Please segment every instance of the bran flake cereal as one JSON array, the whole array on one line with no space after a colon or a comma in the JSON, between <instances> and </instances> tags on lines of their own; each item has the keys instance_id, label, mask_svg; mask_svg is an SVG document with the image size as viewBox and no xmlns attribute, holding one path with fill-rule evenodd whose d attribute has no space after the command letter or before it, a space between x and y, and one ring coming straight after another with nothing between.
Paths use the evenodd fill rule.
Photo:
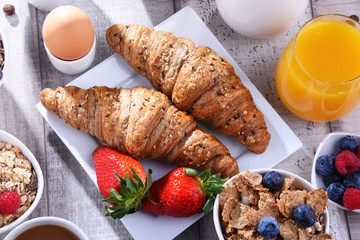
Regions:
<instances>
[{"instance_id":1,"label":"bran flake cereal","mask_svg":"<svg viewBox=\"0 0 360 240\"><path fill-rule=\"evenodd\" d=\"M272 239L297 240L319 240L332 239L331 235L324 233L325 224L323 221L323 214L327 205L327 195L325 191L320 188L307 192L306 190L298 189L294 186L295 177L284 178L282 187L278 190L270 191L262 185L262 175L248 171L237 176L233 181L228 183L219 197L220 202L221 222L225 239L230 240L244 239L249 240L261 240L265 239L257 232L257 226L260 219L267 216L275 217L280 227L278 236ZM317 215L317 222L309 228L302 228L294 219L294 209L301 204L307 204L314 208Z\"/></svg>"},{"instance_id":2,"label":"bran flake cereal","mask_svg":"<svg viewBox=\"0 0 360 240\"><path fill-rule=\"evenodd\" d=\"M311 206L315 211L317 215L325 211L327 200L327 196L326 192L321 190L322 189L314 189L308 193L308 197L306 203L307 204Z\"/></svg>"}]
</instances>

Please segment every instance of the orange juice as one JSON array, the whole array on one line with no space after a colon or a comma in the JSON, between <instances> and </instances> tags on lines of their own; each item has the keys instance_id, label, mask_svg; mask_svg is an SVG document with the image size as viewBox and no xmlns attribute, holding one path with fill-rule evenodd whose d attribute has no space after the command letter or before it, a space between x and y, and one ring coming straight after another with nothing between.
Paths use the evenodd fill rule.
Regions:
<instances>
[{"instance_id":1,"label":"orange juice","mask_svg":"<svg viewBox=\"0 0 360 240\"><path fill-rule=\"evenodd\" d=\"M360 102L360 27L358 23L344 16L338 15L325 15L314 19L307 23L290 42L280 58L276 71L276 87L280 98L286 107L295 114L304 119L312 121L332 121L338 119L352 111Z\"/></svg>"}]
</instances>

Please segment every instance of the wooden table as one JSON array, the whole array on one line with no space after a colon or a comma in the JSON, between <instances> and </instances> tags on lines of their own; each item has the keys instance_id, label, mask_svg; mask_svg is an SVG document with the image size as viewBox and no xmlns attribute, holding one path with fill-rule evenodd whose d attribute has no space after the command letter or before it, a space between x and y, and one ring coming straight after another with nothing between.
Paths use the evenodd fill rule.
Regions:
<instances>
[{"instance_id":1,"label":"wooden table","mask_svg":"<svg viewBox=\"0 0 360 240\"><path fill-rule=\"evenodd\" d=\"M18 21L11 24L4 14L0 14L0 25L5 32L9 45L9 59L7 73L0 90L0 128L16 136L27 145L40 162L45 178L45 190L40 203L31 218L42 216L55 216L67 219L77 224L93 240L133 239L120 221L104 217L104 204L100 202L101 198L97 188L63 143L45 122L35 108L41 90L46 87L54 88L66 84L76 77L76 75L65 75L54 68L47 57L43 44L41 31L43 22L48 12L39 10L21 0L0 0L0 6L11 2L15 7ZM297 118L286 109L279 99L274 86L274 73L278 59L289 40L304 22L315 16L327 13L338 13L346 15L360 14L360 2L356 0L312 0L298 23L286 32L275 37L267 39L251 39L235 33L220 17L214 0L183 0L177 1L141 0L95 0L91 1L79 0L74 3L88 14L94 25L97 37L97 49L96 58L92 66L96 65L113 54L105 41L104 34L107 27L115 23L125 23L142 24L152 28L185 6L191 6L197 13L268 101L301 140L303 144L302 148L279 164L275 168L287 170L310 180L311 168L316 148L327 133L339 131L345 131L359 134L360 110L359 106L347 116L337 121L322 123L314 123ZM358 215L329 206L330 214L330 230L335 239L360 239L360 215ZM201 219L179 235L176 239L217 239L211 215ZM157 239L154 235L148 239ZM2 240L6 235L0 235Z\"/></svg>"}]
</instances>

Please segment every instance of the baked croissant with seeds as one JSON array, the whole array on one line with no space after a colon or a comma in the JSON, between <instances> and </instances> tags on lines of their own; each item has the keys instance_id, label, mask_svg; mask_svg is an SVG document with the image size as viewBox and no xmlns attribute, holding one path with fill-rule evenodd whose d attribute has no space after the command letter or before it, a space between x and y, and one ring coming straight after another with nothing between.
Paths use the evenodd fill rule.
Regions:
<instances>
[{"instance_id":1,"label":"baked croissant with seeds","mask_svg":"<svg viewBox=\"0 0 360 240\"><path fill-rule=\"evenodd\" d=\"M242 83L240 79L235 73L234 68L225 60L208 47L195 45L190 39L176 37L169 32L151 30L141 25L127 25L117 24L107 29L106 36L107 42L115 51L123 56L127 63L131 65L133 69L147 78L156 89L166 94L176 107L189 113L196 119L209 123L223 134L236 136L238 142L246 146L251 152L260 153L265 151L269 143L271 136L267 129L263 114L256 107L250 92Z\"/></svg>"},{"instance_id":2,"label":"baked croissant with seeds","mask_svg":"<svg viewBox=\"0 0 360 240\"><path fill-rule=\"evenodd\" d=\"M74 128L97 137L101 141L138 160L147 159L162 159L174 165L202 169L211 169L212 173L218 173L223 177L233 176L239 172L236 160L231 157L227 148L213 135L205 130L198 127L193 117L173 106L167 96L157 91L143 87L136 87L132 89L121 88L117 89L104 87L93 87L87 90L72 86L67 87L60 87L54 90L48 88L43 90L40 95L41 102L48 111L58 115Z\"/></svg>"}]
</instances>

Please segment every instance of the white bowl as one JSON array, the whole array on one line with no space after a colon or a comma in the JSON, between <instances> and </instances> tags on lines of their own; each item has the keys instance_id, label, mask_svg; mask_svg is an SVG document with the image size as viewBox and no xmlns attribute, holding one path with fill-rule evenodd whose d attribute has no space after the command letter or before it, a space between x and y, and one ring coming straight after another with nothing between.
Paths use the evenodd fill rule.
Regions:
<instances>
[{"instance_id":1,"label":"white bowl","mask_svg":"<svg viewBox=\"0 0 360 240\"><path fill-rule=\"evenodd\" d=\"M78 226L71 222L67 220L61 218L53 217L39 217L25 222L14 229L6 236L4 240L13 240L22 233L31 228L43 225L54 225L62 227L67 229L71 232L75 234L80 240L88 240L88 238L86 235Z\"/></svg>"},{"instance_id":2,"label":"white bowl","mask_svg":"<svg viewBox=\"0 0 360 240\"><path fill-rule=\"evenodd\" d=\"M38 204L41 198L43 192L44 186L44 180L42 172L39 164L34 156L31 152L20 140L8 133L4 131L0 130L0 141L10 143L14 146L16 146L20 148L24 156L31 162L32 166L36 173L37 177L37 185L38 183L36 196L32 204L26 212L20 217L14 221L7 225L1 228L0 229L0 234L1 234L8 231L12 229L21 223L26 219L29 217L29 216L34 210Z\"/></svg>"},{"instance_id":3,"label":"white bowl","mask_svg":"<svg viewBox=\"0 0 360 240\"><path fill-rule=\"evenodd\" d=\"M261 38L273 36L286 30L295 24L300 16L302 15L308 4L309 0L216 0L217 7L220 14L226 23L235 31L243 35L256 38Z\"/></svg>"},{"instance_id":4,"label":"white bowl","mask_svg":"<svg viewBox=\"0 0 360 240\"><path fill-rule=\"evenodd\" d=\"M315 154L312 168L311 181L312 184L317 187L321 187L325 190L326 190L326 186L324 180L322 176L316 172L315 165L316 165L316 161L320 156L325 155L331 154L339 150L338 145L338 141L343 137L349 135L353 136L357 141L359 144L360 142L360 135L351 133L339 132L335 133L331 133L327 135L324 139L319 145ZM345 207L345 206L335 202L329 199L330 204L342 209L350 211ZM357 210L353 210L350 212L360 213L360 209L355 209Z\"/></svg>"},{"instance_id":5,"label":"white bowl","mask_svg":"<svg viewBox=\"0 0 360 240\"><path fill-rule=\"evenodd\" d=\"M254 169L249 171L263 175L264 175L268 172L272 171L276 171L280 173L284 178L288 177L292 177L296 178L294 184L297 189L303 189L307 191L310 191L316 188L310 183L304 179L299 176L287 171L276 169L260 168L262 169ZM219 200L219 194L216 198L214 205L213 212L213 218L215 227L218 237L220 240L224 240L223 233L221 225L220 213ZM325 224L325 233L329 233L329 217L327 209L326 208L322 216L324 216L323 220ZM236 177L238 175L235 175L226 182L226 184L229 182L233 181ZM246 172L242 172L238 174L243 174Z\"/></svg>"},{"instance_id":6,"label":"white bowl","mask_svg":"<svg viewBox=\"0 0 360 240\"><path fill-rule=\"evenodd\" d=\"M95 57L96 47L96 36L94 36L94 41L92 47L88 53L83 57L79 59L71 61L63 60L56 57L52 54L51 53L47 47L44 41L44 46L51 63L58 70L66 74L77 74L82 72L89 68L89 67L92 63Z\"/></svg>"},{"instance_id":7,"label":"white bowl","mask_svg":"<svg viewBox=\"0 0 360 240\"><path fill-rule=\"evenodd\" d=\"M4 80L6 75L6 71L8 63L8 49L7 40L5 35L4 32L0 26L0 36L3 42L4 52L4 67L2 71L3 75L1 79L0 80L0 86L1 86Z\"/></svg>"}]
</instances>

